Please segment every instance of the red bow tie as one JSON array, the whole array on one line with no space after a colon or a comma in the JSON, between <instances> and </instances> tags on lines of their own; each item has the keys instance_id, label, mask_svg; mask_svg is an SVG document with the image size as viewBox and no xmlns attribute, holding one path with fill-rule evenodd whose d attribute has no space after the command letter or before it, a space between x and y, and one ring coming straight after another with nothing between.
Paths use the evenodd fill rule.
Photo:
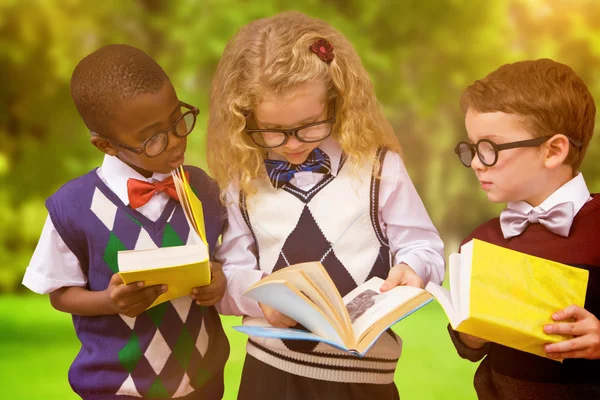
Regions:
<instances>
[{"instance_id":1,"label":"red bow tie","mask_svg":"<svg viewBox=\"0 0 600 400\"><path fill-rule=\"evenodd\" d=\"M175 200L179 201L178 195L174 183L172 175L163 181L155 181L151 183L146 181L130 178L127 183L129 201L132 208L136 209L146 204L157 193L163 192Z\"/></svg>"}]
</instances>

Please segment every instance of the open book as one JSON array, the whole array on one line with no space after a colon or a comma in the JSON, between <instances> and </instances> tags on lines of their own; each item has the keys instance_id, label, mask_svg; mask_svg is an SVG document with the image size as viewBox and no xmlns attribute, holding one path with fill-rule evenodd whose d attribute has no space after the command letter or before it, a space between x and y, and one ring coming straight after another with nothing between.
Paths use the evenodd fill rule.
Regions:
<instances>
[{"instance_id":1,"label":"open book","mask_svg":"<svg viewBox=\"0 0 600 400\"><path fill-rule=\"evenodd\" d=\"M277 310L298 322L310 331L258 326L239 326L233 328L251 336L317 341L321 341L360 356L364 355L382 333L391 326L434 299L426 290L414 287L397 287L384 293L379 290L385 280L373 278L359 286L342 298L330 277L320 262L309 262L290 266L275 272L258 282L246 291L246 295Z\"/></svg>"},{"instance_id":2,"label":"open book","mask_svg":"<svg viewBox=\"0 0 600 400\"><path fill-rule=\"evenodd\" d=\"M125 284L144 280L146 286L161 284L168 284L168 291L160 295L149 308L166 301L191 294L192 288L210 284L211 276L208 247L206 237L202 204L193 192L182 167L172 172L175 185L186 219L190 227L190 237L187 245L181 246L123 251L118 252L119 273Z\"/></svg>"},{"instance_id":3,"label":"open book","mask_svg":"<svg viewBox=\"0 0 600 400\"><path fill-rule=\"evenodd\" d=\"M543 332L543 325L555 322L550 318L553 313L574 304L583 307L585 299L589 272L585 270L508 249L479 240L474 239L462 246L460 254L455 253L450 256L449 271L450 290L430 282L426 288L442 306L452 326L455 330L523 351L542 356L548 357L542 346L546 343L557 342L571 338L563 335L548 335Z\"/></svg>"}]
</instances>

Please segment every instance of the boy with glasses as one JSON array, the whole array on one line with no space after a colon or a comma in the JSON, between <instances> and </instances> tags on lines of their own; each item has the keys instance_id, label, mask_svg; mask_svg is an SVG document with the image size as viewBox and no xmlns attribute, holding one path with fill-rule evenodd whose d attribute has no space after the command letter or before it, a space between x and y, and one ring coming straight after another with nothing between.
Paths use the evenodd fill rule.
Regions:
<instances>
[{"instance_id":1,"label":"boy with glasses","mask_svg":"<svg viewBox=\"0 0 600 400\"><path fill-rule=\"evenodd\" d=\"M125 285L118 275L117 251L183 245L189 241L190 231L169 172L183 164L187 136L194 127L198 109L180 101L168 77L159 65L141 50L125 45L109 45L85 57L77 66L71 79L71 94L78 111L91 133L91 143L105 154L101 167L67 183L46 201L49 215L23 281L23 285L40 294L49 293L52 305L58 310L72 314L76 332L82 346L69 371L69 381L74 391L84 399L128 399L138 397L222 399L223 390L223 369L229 353L229 346L214 305L224 294L226 283L219 263L212 263L213 280L209 286L194 289L190 296L176 299L146 310L160 294L169 290L165 285L146 286L143 281ZM216 183L201 169L185 166L191 184L203 204L207 238L212 256L223 227L224 213Z\"/></svg>"},{"instance_id":2,"label":"boy with glasses","mask_svg":"<svg viewBox=\"0 0 600 400\"><path fill-rule=\"evenodd\" d=\"M461 100L469 142L459 142L455 151L463 165L471 167L490 201L509 204L499 217L485 223L468 236L463 243L475 238L525 253L586 269L590 272L585 308L571 306L551 316L556 323L539 328L549 334L573 335L572 339L544 346L549 358L544 358L454 331L449 327L450 334L460 356L475 362L484 358L475 375L474 383L479 399L562 399L585 399L600 398L600 289L600 242L597 234L600 221L600 196L590 193L581 173L577 172L592 137L596 111L593 98L583 82L570 67L547 59L505 65L468 87ZM553 361L563 358L564 362Z\"/></svg>"}]
</instances>

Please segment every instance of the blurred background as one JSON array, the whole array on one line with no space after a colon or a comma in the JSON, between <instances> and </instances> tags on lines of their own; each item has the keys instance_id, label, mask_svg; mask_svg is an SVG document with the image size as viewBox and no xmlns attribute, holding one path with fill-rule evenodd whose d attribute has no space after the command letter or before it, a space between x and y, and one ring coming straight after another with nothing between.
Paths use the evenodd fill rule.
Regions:
<instances>
[{"instance_id":1,"label":"blurred background","mask_svg":"<svg viewBox=\"0 0 600 400\"><path fill-rule=\"evenodd\" d=\"M325 19L347 36L355 46L373 80L379 98L403 145L407 168L449 252L456 251L461 239L480 223L496 215L504 206L489 204L472 173L458 162L453 151L456 142L466 137L458 100L464 87L506 62L547 57L570 65L582 77L600 104L600 3L596 0L407 0L401 1L341 0L180 0L90 1L76 0L0 0L0 385L5 399L76 399L67 382L67 368L79 349L69 316L51 309L47 297L29 294L20 283L46 217L43 200L68 181L101 164L102 154L90 145L87 130L78 117L69 94L69 80L77 61L104 44L126 43L143 49L161 64L173 82L181 99L202 109L197 127L189 139L186 163L204 167L206 112L211 77L226 43L239 28L250 21L292 9ZM402 399L475 399L471 379L476 365L457 357L445 330L447 320L437 304L432 304L395 327L406 343L396 377ZM233 347L226 375L226 398L235 398L244 355L244 336L229 329L240 321L231 317L223 318ZM600 138L595 137L581 169L592 192L600 191L600 170L597 166Z\"/></svg>"}]
</instances>

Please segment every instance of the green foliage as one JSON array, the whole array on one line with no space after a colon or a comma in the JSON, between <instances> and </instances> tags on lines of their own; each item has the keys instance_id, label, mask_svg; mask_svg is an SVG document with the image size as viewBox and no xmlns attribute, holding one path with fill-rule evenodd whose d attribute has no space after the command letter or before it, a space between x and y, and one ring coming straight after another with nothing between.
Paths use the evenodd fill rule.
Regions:
<instances>
[{"instance_id":1,"label":"green foliage","mask_svg":"<svg viewBox=\"0 0 600 400\"><path fill-rule=\"evenodd\" d=\"M224 47L235 31L248 22L285 10L294 9L328 20L353 42L373 80L379 98L403 145L407 167L449 251L455 251L457 242L478 224L497 213L500 206L491 205L479 189L471 172L460 165L452 150L456 141L465 137L462 115L458 108L458 99L465 86L504 63L530 58L549 57L571 65L586 81L596 98L600 98L600 76L597 71L600 55L600 3L590 0L563 2L556 0L483 0L373 1L306 0L302 2L287 0L227 0L181 1L153 0L88 2L81 0L0 0L0 218L0 291L22 290L20 281L44 222L45 214L43 200L64 183L100 164L102 155L90 145L85 127L78 117L69 95L70 74L80 59L100 46L111 43L127 43L141 48L157 59L171 77L181 99L201 108L198 126L189 141L187 162L204 166L206 114L211 77ZM600 172L592 162L600 155L599 139L595 138L582 168L592 192L600 190Z\"/></svg>"}]
</instances>

